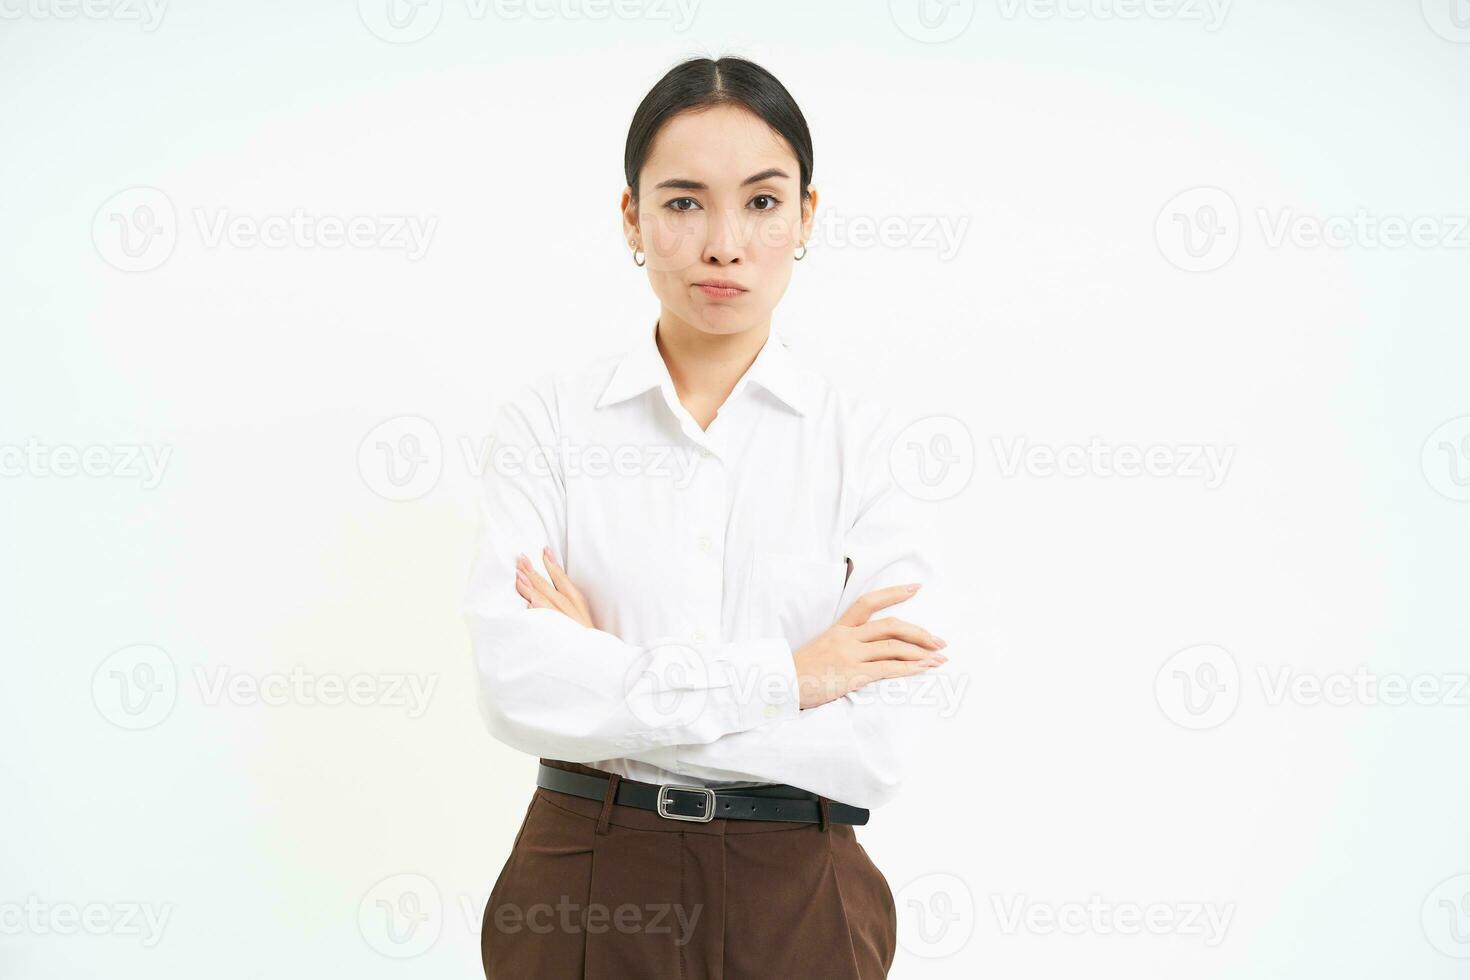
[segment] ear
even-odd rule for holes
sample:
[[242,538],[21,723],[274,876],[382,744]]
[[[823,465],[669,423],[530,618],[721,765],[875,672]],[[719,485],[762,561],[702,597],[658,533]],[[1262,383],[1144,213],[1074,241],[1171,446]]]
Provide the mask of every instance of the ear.
[[809,186],[809,198],[803,199],[802,203],[801,242],[810,242],[814,223],[814,217],[818,200],[818,192],[814,186]]
[[633,204],[631,187],[625,187],[620,199],[619,209],[621,213],[623,237],[625,241],[632,240],[641,240],[637,207]]

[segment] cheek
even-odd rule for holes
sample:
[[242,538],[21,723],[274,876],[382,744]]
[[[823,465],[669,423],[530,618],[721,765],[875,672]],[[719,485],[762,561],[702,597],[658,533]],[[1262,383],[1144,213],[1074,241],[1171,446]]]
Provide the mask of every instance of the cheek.
[[747,249],[747,257],[749,264],[762,270],[762,289],[782,290],[790,276],[799,237],[799,227],[790,221],[780,218],[768,218],[756,230]]
[[783,248],[769,254],[764,254],[759,257],[760,271],[755,289],[762,305],[774,305],[785,292],[789,285],[794,269],[791,250]]
[[704,219],[699,215],[679,215],[664,211],[643,214],[644,245],[649,266],[655,269],[672,270],[684,268],[698,261],[706,237]]
[[760,253],[765,260],[771,253],[794,252],[799,235],[799,221],[786,214],[761,217],[753,224],[750,247]]

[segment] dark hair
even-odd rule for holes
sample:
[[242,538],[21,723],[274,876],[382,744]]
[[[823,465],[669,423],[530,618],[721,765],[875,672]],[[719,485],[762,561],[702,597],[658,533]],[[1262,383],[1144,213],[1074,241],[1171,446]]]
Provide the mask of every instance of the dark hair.
[[738,57],[723,57],[717,60],[698,57],[681,62],[665,74],[651,89],[637,108],[629,129],[625,150],[625,177],[635,203],[639,200],[639,176],[658,132],[667,121],[679,113],[730,104],[742,106],[767,123],[791,145],[799,164],[799,186],[802,199],[808,198],[813,164],[812,140],[804,116],[788,91],[770,72],[755,63]]

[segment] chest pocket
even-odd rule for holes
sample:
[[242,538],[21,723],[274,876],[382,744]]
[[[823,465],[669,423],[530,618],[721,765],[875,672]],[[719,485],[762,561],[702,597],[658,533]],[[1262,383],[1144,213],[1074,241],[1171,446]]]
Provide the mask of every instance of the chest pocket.
[[838,607],[846,581],[848,565],[845,560],[836,561],[797,555],[758,551],[753,556],[750,609],[752,634],[756,636],[782,635],[791,645],[793,650],[805,644],[832,625],[840,611]]

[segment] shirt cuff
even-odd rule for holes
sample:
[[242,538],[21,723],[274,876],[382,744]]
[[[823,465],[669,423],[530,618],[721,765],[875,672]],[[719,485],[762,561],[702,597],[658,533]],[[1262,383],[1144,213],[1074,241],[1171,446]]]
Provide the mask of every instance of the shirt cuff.
[[729,672],[728,705],[733,724],[730,731],[745,731],[778,721],[796,719],[800,710],[800,696],[793,652],[788,641],[782,637],[727,644],[718,654]]

